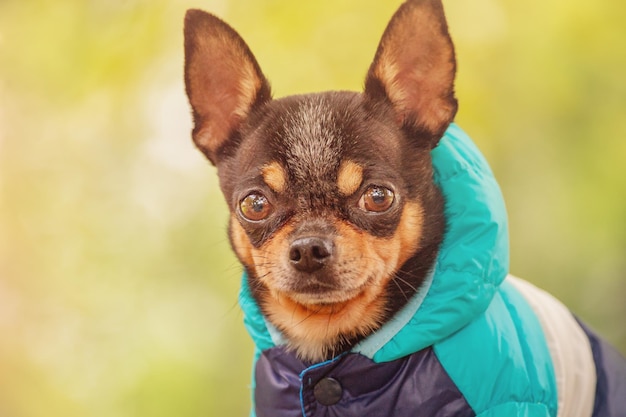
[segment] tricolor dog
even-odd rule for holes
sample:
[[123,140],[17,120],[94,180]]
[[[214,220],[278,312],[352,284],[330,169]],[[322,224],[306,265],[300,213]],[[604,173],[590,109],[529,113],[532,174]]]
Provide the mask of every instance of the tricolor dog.
[[189,9],[185,21],[185,82],[194,120],[193,141],[217,169],[221,189],[230,209],[229,238],[245,270],[240,297],[246,325],[256,345],[253,386],[253,413],[260,417],[377,416],[511,416],[626,417],[626,365],[622,357],[587,328],[553,297],[524,281],[509,275],[507,221],[501,193],[487,164],[466,134],[453,122],[457,109],[454,87],[456,60],[440,0],[408,0],[399,8],[386,28],[366,77],[363,92],[333,91],[272,99],[269,83],[247,45],[231,27],[210,13]]

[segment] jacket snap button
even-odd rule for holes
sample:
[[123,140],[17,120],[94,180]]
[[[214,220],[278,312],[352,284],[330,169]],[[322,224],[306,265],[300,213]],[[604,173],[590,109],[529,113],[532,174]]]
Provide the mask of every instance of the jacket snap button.
[[335,379],[329,377],[321,379],[315,386],[313,393],[317,401],[323,405],[329,406],[337,403],[341,398],[343,390],[339,382]]

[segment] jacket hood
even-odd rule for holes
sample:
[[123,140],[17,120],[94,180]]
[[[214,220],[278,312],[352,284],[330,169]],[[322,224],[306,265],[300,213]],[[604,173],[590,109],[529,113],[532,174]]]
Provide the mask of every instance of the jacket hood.
[[[500,189],[485,159],[470,139],[456,124],[451,124],[432,154],[435,181],[441,189],[445,199],[446,232],[436,263],[424,284],[406,306],[378,331],[357,345],[353,350],[379,362],[391,361],[418,351],[439,342],[459,330],[485,311],[492,299],[497,288],[506,277],[509,267],[508,233],[506,211]],[[284,343],[282,336],[273,326],[265,321],[258,306],[252,297],[244,273],[239,298],[240,305],[244,312],[244,323],[259,352]]]

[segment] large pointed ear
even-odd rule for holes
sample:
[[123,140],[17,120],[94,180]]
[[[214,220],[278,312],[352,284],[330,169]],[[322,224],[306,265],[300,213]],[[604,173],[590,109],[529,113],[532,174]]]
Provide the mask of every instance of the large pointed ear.
[[219,163],[220,157],[233,143],[235,133],[254,106],[260,105],[271,98],[269,84],[263,75],[256,60],[243,40],[231,27],[216,17],[200,10],[188,10],[185,19],[184,34],[186,91],[193,111],[194,125],[192,134],[194,142],[213,164]]
[[457,101],[454,96],[454,81],[456,66],[453,44],[449,35],[441,0],[407,0],[398,10],[392,18],[383,35],[366,79],[365,94],[372,99],[386,99],[393,105],[399,124],[422,137],[429,137],[428,146],[434,147],[452,121],[457,111]]

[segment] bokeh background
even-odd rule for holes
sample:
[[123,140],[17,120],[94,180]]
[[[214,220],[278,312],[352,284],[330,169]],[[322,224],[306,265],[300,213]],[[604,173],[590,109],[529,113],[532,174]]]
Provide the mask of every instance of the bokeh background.
[[[182,21],[187,7],[203,8],[224,17],[244,36],[273,85],[275,96],[328,89],[359,90],[381,34],[399,1],[347,0],[296,2],[288,0],[0,0],[0,417],[62,416],[69,417],[245,416],[249,410],[248,387],[252,351],[236,300],[241,269],[228,248],[225,226],[227,212],[216,184],[215,171],[191,145],[191,123],[182,80]],[[626,2],[575,0],[445,0],[451,31],[457,46],[459,66],[457,89],[461,106],[457,120],[485,152],[501,184],[509,209],[513,272],[553,292],[624,353],[626,348]]]

